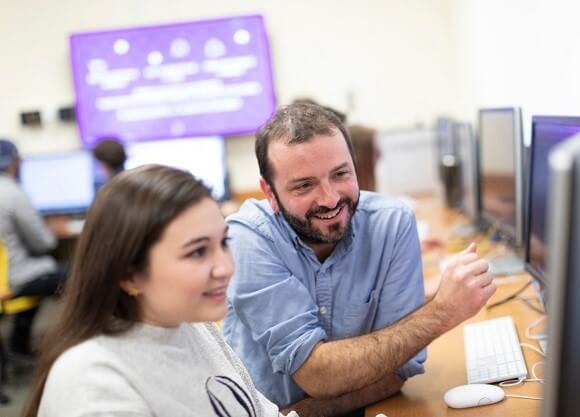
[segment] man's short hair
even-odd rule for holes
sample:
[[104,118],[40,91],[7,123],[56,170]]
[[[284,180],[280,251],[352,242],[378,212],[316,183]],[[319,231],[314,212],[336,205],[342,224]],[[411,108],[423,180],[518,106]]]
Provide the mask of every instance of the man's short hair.
[[259,166],[260,174],[269,185],[273,187],[274,170],[268,158],[268,151],[271,141],[282,140],[287,144],[295,144],[307,142],[317,135],[333,136],[339,131],[345,139],[349,151],[354,163],[354,155],[353,148],[348,131],[337,115],[321,106],[312,103],[298,102],[281,108],[276,113],[256,134],[255,151]]
[[347,115],[344,113],[332,107],[328,106],[322,105],[313,99],[308,97],[299,97],[295,99],[294,98],[293,104],[300,103],[305,104],[303,103],[318,105],[327,110],[333,113],[339,118],[342,123],[346,125],[347,121]]
[[126,153],[122,144],[115,139],[104,139],[97,144],[93,150],[93,154],[97,160],[108,165],[114,172],[119,172],[123,170],[126,159]]
[[9,140],[5,139],[0,139],[0,172],[5,172],[10,166],[19,156],[18,150],[14,143]]

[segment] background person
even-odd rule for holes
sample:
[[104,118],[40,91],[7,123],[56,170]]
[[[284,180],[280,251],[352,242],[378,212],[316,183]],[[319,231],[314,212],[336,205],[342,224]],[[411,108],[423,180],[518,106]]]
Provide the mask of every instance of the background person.
[[93,149],[93,155],[101,165],[102,168],[105,174],[104,182],[116,175],[124,170],[127,157],[123,144],[114,138],[108,138],[100,141]]
[[[20,160],[18,151],[13,142],[0,138],[0,239],[7,248],[9,263],[9,277],[10,293],[4,296],[49,296],[56,293],[64,280],[66,273],[64,268],[58,265],[54,258],[46,254],[57,246],[57,241],[54,234],[44,221],[18,183]],[[38,307],[15,314],[9,342],[10,351],[22,355],[32,355],[31,336],[34,319],[38,312]]]

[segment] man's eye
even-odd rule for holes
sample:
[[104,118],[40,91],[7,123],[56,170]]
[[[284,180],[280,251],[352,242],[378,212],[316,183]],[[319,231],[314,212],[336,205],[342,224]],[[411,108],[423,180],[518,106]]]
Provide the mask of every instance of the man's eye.
[[309,189],[311,187],[311,183],[304,183],[299,185],[294,189],[301,191],[303,191]]

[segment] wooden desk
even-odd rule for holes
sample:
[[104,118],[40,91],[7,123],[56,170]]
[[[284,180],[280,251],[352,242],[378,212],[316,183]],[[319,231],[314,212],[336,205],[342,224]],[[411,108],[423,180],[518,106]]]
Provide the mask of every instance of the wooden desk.
[[[428,356],[425,366],[426,374],[415,376],[407,381],[400,394],[366,408],[365,417],[374,417],[381,412],[389,417],[408,416],[416,417],[463,416],[469,417],[473,416],[500,417],[513,416],[520,417],[537,416],[542,401],[512,398],[507,398],[502,402],[487,406],[464,409],[451,409],[443,402],[443,395],[450,388],[467,383],[463,339],[463,324],[433,342],[428,348]],[[484,309],[466,323],[499,317],[508,315],[512,316],[516,325],[520,342],[527,342],[538,347],[537,341],[525,338],[525,328],[541,315],[532,310],[518,298],[490,310]],[[424,204],[420,202],[416,212],[419,219],[426,209],[430,216],[438,217],[439,223],[434,228],[441,226],[440,233],[448,231],[451,223],[457,221],[457,215],[437,207],[437,204],[430,206],[428,202]],[[489,303],[500,299],[522,287],[530,278],[526,273],[519,276],[495,279],[498,290]],[[542,396],[542,384],[535,382],[528,382],[518,386],[503,388],[507,394]],[[539,354],[527,348],[523,348],[529,375],[534,364],[544,360]],[[533,288],[528,288],[521,296],[535,296]],[[543,376],[543,366],[539,365],[536,369],[538,375]]]

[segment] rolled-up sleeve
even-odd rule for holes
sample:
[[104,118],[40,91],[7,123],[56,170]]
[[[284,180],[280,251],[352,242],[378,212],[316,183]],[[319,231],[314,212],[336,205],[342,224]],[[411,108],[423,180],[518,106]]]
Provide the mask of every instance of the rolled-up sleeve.
[[231,305],[240,321],[249,329],[254,340],[265,348],[274,372],[291,375],[303,364],[316,344],[327,339],[326,333],[319,323],[318,316],[318,307],[310,292],[292,273],[283,263],[279,245],[252,230],[245,225],[237,222],[229,222],[230,232],[233,238],[230,246],[236,262],[236,270],[229,292]]

